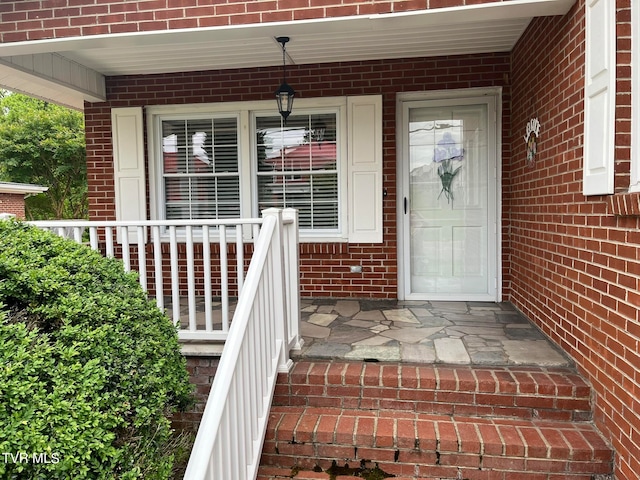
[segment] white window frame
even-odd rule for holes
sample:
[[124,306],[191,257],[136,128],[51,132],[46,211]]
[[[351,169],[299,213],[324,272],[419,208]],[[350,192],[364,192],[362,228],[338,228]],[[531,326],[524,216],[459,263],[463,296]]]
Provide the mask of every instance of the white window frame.
[[[257,159],[255,117],[274,115],[274,101],[258,101],[256,102],[232,102],[220,104],[194,104],[146,107],[148,139],[149,171],[149,195],[151,219],[160,220],[165,218],[165,207],[163,197],[162,167],[161,122],[166,119],[186,119],[208,117],[238,117],[238,129],[240,192],[240,210],[243,218],[260,217],[257,205]],[[346,117],[347,97],[325,97],[327,98],[296,99],[296,113],[308,114],[323,113],[336,113],[339,208],[338,231],[300,230],[300,240],[307,242],[348,242],[347,214],[348,210],[346,189],[347,173],[347,124]]]
[[[187,113],[174,115],[166,114],[156,116],[156,130],[154,134],[154,142],[162,138],[162,121],[167,120],[180,120],[223,119],[233,118],[236,119],[238,142],[240,142],[240,133],[241,127],[239,114],[201,113],[197,114]],[[158,171],[156,175],[149,177],[156,180],[157,195],[150,198],[152,207],[157,202],[156,210],[159,219],[166,219],[166,201],[160,200],[165,198],[164,183],[164,173],[163,168],[164,164],[163,153],[162,149],[156,146],[159,151],[157,157],[149,157],[155,159],[154,163],[154,168]],[[241,184],[242,176],[242,168],[241,164],[242,160],[241,149],[239,144],[238,149],[238,173],[240,188],[240,212],[243,211],[242,207],[244,202],[242,195],[242,188]]]

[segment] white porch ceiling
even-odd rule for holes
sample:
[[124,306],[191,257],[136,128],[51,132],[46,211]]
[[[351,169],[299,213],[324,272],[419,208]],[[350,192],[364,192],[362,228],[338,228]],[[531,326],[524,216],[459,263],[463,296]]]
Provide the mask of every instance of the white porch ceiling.
[[[292,39],[286,46],[289,64],[305,64],[466,54],[510,51],[534,16],[564,15],[576,0],[513,0],[480,5],[401,13],[290,22],[96,36],[0,44],[0,59],[5,66],[30,64],[24,59],[48,53],[55,59],[79,65],[79,75],[86,77],[149,74],[282,65],[282,50],[274,37],[287,35]],[[73,85],[81,82],[62,82],[55,78],[22,68],[5,75],[0,70],[0,86],[38,96],[52,96],[58,85],[61,98],[51,100],[81,109],[84,100],[95,101],[101,97],[101,91],[88,92]],[[24,85],[36,84],[35,91],[25,91]]]

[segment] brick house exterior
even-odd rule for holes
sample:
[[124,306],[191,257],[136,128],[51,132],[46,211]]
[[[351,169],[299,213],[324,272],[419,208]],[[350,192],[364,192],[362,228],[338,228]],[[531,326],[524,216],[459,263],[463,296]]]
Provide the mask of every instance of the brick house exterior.
[[[348,124],[349,98],[379,97],[381,121],[381,174],[374,199],[380,206],[379,238],[364,242],[348,232],[354,211],[340,213],[346,221],[336,239],[326,240],[310,237],[301,243],[301,289],[304,296],[411,298],[406,272],[413,267],[404,220],[407,185],[404,109],[471,95],[496,98],[496,135],[498,232],[488,243],[497,245],[494,300],[511,301],[574,359],[580,371],[593,385],[596,424],[616,450],[616,479],[632,480],[640,473],[640,106],[640,42],[631,34],[640,31],[640,5],[630,0],[587,2],[520,2],[297,0],[201,2],[196,0],[117,1],[113,0],[45,0],[28,2],[10,1],[0,3],[0,84],[79,108],[85,111],[91,219],[119,219],[117,184],[120,173],[114,171],[114,112],[137,112],[144,163],[141,207],[146,218],[158,215],[157,170],[151,148],[161,149],[157,127],[189,113],[228,108],[239,118],[258,118],[266,108],[283,76],[278,42],[270,43],[271,57],[260,60],[261,45],[249,42],[256,53],[231,48],[244,37],[252,41],[263,28],[265,38],[290,34],[288,50],[298,62],[287,65],[287,80],[300,95],[293,108],[324,114],[328,104]],[[479,45],[487,30],[485,10],[496,18],[528,17],[509,49]],[[203,59],[200,68],[182,67],[168,46],[166,56],[157,56],[153,34],[171,34]],[[442,36],[458,33],[457,41],[478,45],[474,51],[455,50],[453,36],[434,47],[410,42],[424,20],[425,39],[435,30]],[[199,32],[208,32],[231,52],[208,52],[220,62],[207,63]],[[370,25],[372,31],[391,36],[369,49],[361,46],[371,39],[358,20],[393,22]],[[532,119],[541,125],[534,155],[523,139]],[[139,71],[122,61],[129,51],[135,60],[154,57],[157,65]],[[244,206],[255,214],[256,202],[252,192]],[[354,184],[344,181],[339,190],[347,198]],[[346,42],[329,51],[332,35]],[[326,60],[306,63],[315,50]],[[462,38],[473,22],[484,27]],[[308,53],[294,50],[296,42],[304,43]],[[45,69],[43,58],[61,68]],[[352,273],[350,266],[362,266],[362,273]],[[336,99],[334,106],[317,99]],[[442,30],[437,22],[450,22]]]
[[42,193],[47,190],[47,187],[42,187],[37,185],[23,184],[8,182],[0,182],[0,215],[5,214],[13,215],[19,219],[26,219],[25,208],[25,198],[30,195]]

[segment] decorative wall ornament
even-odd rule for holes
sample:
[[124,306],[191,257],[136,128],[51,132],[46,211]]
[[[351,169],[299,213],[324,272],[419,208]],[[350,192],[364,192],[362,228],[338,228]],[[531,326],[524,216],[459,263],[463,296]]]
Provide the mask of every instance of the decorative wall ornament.
[[526,133],[524,139],[526,145],[527,159],[527,164],[529,167],[533,167],[535,163],[535,158],[537,151],[537,141],[539,137],[540,131],[540,123],[538,118],[531,118],[527,124],[526,129]]

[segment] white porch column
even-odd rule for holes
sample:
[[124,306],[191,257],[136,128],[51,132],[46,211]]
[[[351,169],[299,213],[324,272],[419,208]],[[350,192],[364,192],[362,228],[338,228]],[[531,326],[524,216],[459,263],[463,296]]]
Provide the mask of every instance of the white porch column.
[[262,211],[262,217],[266,218],[271,216],[276,218],[276,225],[271,244],[272,251],[269,255],[273,264],[265,267],[270,268],[272,277],[271,287],[273,307],[272,313],[274,317],[276,341],[282,341],[282,347],[279,361],[278,362],[278,372],[289,372],[292,362],[289,357],[288,326],[288,317],[287,292],[285,261],[284,250],[283,246],[284,240],[282,210],[275,208],[270,208]]
[[299,257],[299,235],[298,210],[291,208],[286,208],[283,210],[284,232],[284,248],[286,296],[288,315],[288,334],[289,350],[301,351],[304,341],[300,333],[300,280]]

